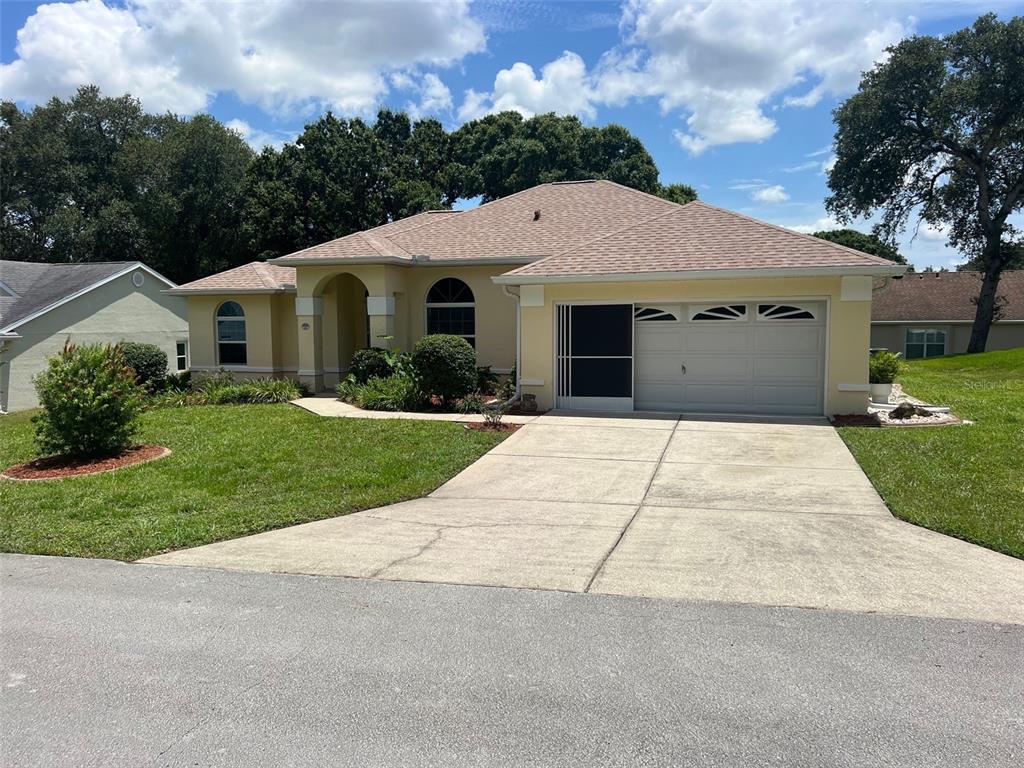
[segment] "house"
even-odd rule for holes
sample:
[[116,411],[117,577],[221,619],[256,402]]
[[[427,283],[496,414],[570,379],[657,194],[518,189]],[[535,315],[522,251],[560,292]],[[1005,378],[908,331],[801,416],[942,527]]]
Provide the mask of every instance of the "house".
[[[873,348],[884,348],[901,353],[908,359],[966,352],[976,311],[976,300],[980,292],[982,273],[973,271],[908,273],[901,278],[887,281],[875,291],[872,309],[871,344]],[[986,347],[988,351],[1024,347],[1024,270],[1013,270],[1002,273],[997,293],[998,309],[997,319],[990,329]]]
[[607,181],[547,183],[465,211],[424,212],[263,263],[253,263],[181,286],[168,293],[187,297],[193,370],[231,369],[242,375],[293,375],[317,392],[331,389],[345,373],[353,350],[369,345],[408,348],[425,333],[450,333],[465,337],[476,349],[479,363],[507,373],[516,362],[520,392],[535,395],[540,408],[697,411],[808,414],[863,412],[867,403],[867,369],[873,280],[905,271],[889,261],[699,202],[680,205]]
[[52,264],[0,260],[0,411],[15,411],[36,407],[39,402],[31,379],[46,368],[48,359],[59,352],[67,340],[78,343],[133,341],[157,344],[168,354],[169,368],[181,370],[188,366],[188,331],[184,300],[163,293],[176,285],[140,262]]

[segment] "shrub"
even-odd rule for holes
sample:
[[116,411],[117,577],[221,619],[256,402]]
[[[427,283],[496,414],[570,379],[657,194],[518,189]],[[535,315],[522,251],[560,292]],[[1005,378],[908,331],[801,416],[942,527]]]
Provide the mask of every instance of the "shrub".
[[34,381],[43,411],[34,418],[37,445],[43,454],[59,454],[84,458],[115,455],[129,447],[136,428],[136,419],[143,406],[144,392],[135,380],[136,372],[127,364],[121,346],[99,345],[77,346],[68,342],[60,353],[49,360],[47,369],[38,375]]
[[150,392],[159,391],[163,386],[167,375],[168,361],[166,353],[154,344],[135,342],[123,342],[120,345],[127,365],[134,370],[137,383],[141,385]]
[[515,363],[509,374],[501,383],[498,388],[496,393],[499,398],[504,401],[510,400],[515,394],[517,373]]
[[891,384],[902,371],[903,363],[898,354],[884,350],[876,353],[869,358],[869,383],[874,384]]
[[458,413],[467,414],[481,413],[485,405],[485,399],[483,395],[478,392],[473,392],[458,400],[455,405],[455,409]]
[[426,335],[416,342],[412,352],[412,364],[420,381],[424,394],[436,395],[446,402],[463,397],[474,389],[477,379],[475,352],[466,340],[456,335]]
[[349,368],[349,373],[358,384],[365,384],[372,378],[386,378],[394,372],[394,355],[381,348],[372,347],[370,348],[357,350],[352,357]]
[[386,378],[376,377],[371,379],[359,389],[357,405],[367,410],[394,411],[415,411],[421,407],[424,399],[418,383],[414,377],[408,373],[398,373]]
[[243,402],[254,404],[260,404],[288,402],[303,396],[307,393],[304,387],[299,383],[289,379],[258,378],[242,382],[238,385],[242,390],[244,398]]
[[192,388],[192,373],[188,370],[177,373],[169,373],[165,379],[165,389],[178,392],[189,392]]
[[477,372],[476,391],[485,394],[494,394],[498,391],[499,381],[498,376],[491,371],[491,366],[482,366],[477,368]]

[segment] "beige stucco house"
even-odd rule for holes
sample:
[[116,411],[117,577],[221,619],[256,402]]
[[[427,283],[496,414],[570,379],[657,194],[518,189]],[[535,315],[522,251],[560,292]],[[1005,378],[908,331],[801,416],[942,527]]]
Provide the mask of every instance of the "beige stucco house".
[[862,412],[867,404],[872,287],[875,281],[903,273],[903,266],[699,202],[680,205],[606,181],[547,183],[463,212],[426,212],[263,263],[252,263],[167,291],[187,298],[193,370],[226,368],[242,374],[295,376],[316,391],[329,390],[345,375],[353,350],[369,345],[407,349],[425,333],[455,333],[471,341],[481,364],[506,373],[517,363],[519,392],[534,394],[541,408],[816,414]]
[[[982,277],[979,271],[912,273],[880,284],[873,297],[871,344],[873,348],[883,348],[903,354],[907,359],[964,353],[970,339]],[[987,351],[1024,347],[1024,270],[1009,270],[1002,274],[997,294],[998,310],[997,318],[991,327],[986,346]]]
[[59,352],[67,340],[81,344],[132,341],[156,344],[167,353],[170,369],[184,370],[188,364],[188,331],[185,300],[165,293],[174,283],[138,261],[121,262],[61,264],[0,261],[0,413],[35,408],[39,402],[31,379],[46,368],[48,359]]

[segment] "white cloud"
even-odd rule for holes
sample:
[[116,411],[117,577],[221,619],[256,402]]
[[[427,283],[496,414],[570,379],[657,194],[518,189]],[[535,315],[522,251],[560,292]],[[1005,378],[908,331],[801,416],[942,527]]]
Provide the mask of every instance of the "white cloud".
[[833,218],[826,216],[817,219],[815,222],[807,224],[797,224],[781,225],[798,232],[806,234],[811,234],[818,231],[823,231],[843,228],[845,227]]
[[411,82],[406,86],[405,90],[414,90],[419,96],[419,100],[415,102],[408,102],[406,109],[414,120],[433,115],[450,112],[453,106],[451,91],[435,73],[427,73],[419,83]]
[[598,99],[618,106],[635,98],[656,97],[664,112],[682,111],[687,126],[674,132],[679,144],[695,155],[722,144],[763,141],[774,134],[778,125],[763,111],[771,101],[780,99],[785,106],[811,106],[827,95],[853,92],[862,72],[882,57],[884,48],[909,32],[911,21],[897,18],[900,7],[883,5],[813,3],[802,0],[769,3],[756,0],[678,3],[670,0],[626,0],[621,26],[625,36],[625,45],[605,55],[596,70]]
[[[69,95],[80,85],[93,82],[109,95],[129,92],[139,97],[148,110],[191,113],[204,109],[217,92],[234,91],[241,100],[277,113],[307,112],[326,107],[348,114],[368,112],[378,105],[389,89],[389,74],[419,67],[447,66],[485,47],[483,27],[469,15],[468,0],[449,0],[442,2],[326,3],[298,0],[234,3],[201,3],[188,0],[128,0],[122,7],[96,0],[41,5],[18,32],[17,59],[0,67],[0,87],[5,98],[41,103],[53,95]],[[439,97],[439,88],[428,82],[433,91],[428,100]]]
[[236,133],[254,150],[258,152],[268,145],[278,150],[287,142],[294,141],[297,135],[293,132],[279,131],[267,131],[253,127],[244,120],[235,118],[226,122],[225,126]]
[[510,110],[518,111],[526,117],[547,112],[570,114],[591,119],[596,115],[593,87],[583,59],[572,51],[564,51],[559,58],[543,65],[539,78],[532,66],[519,61],[507,69],[500,70],[496,76],[493,89],[490,93],[482,93],[469,89],[459,110],[459,118],[463,120],[476,119],[486,114]]
[[806,162],[794,166],[783,168],[782,171],[786,173],[795,173],[807,171],[809,170],[820,169],[821,165],[819,161],[814,160]]
[[835,165],[837,161],[837,157],[833,154],[821,163],[820,172],[822,175],[826,175],[831,172]]
[[753,201],[768,204],[775,204],[788,201],[790,196],[782,185],[770,184],[762,179],[735,180],[728,188],[732,190],[745,191],[750,192],[750,197]]
[[775,204],[784,202],[790,199],[790,195],[787,193],[782,185],[772,185],[753,191],[751,194],[752,199],[758,202],[770,204]]

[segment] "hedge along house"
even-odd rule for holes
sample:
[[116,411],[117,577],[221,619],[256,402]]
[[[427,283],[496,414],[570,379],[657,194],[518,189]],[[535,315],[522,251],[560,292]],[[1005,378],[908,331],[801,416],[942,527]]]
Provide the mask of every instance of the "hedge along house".
[[353,350],[369,345],[407,349],[425,333],[456,333],[475,346],[479,363],[505,373],[517,362],[519,392],[535,395],[541,408],[810,414],[864,412],[867,402],[867,370],[873,281],[903,273],[904,266],[698,202],[680,205],[606,181],[547,183],[463,212],[426,212],[263,263],[250,264],[168,291],[188,297],[193,369],[210,370],[222,367],[247,375],[294,375],[317,392],[332,387],[344,375]]

